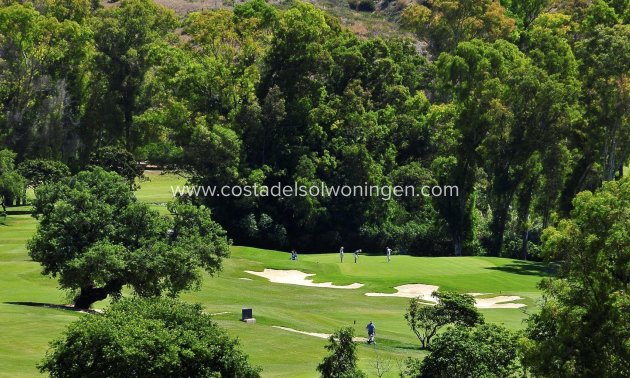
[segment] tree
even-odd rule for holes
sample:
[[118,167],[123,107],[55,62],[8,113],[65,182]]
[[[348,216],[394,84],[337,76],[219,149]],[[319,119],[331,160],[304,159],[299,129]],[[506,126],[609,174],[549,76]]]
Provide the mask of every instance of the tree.
[[62,162],[54,160],[35,159],[33,160],[26,160],[18,164],[17,169],[26,180],[27,185],[30,187],[35,188],[43,184],[60,181],[64,178],[70,176],[70,169]]
[[428,347],[432,339],[441,328],[449,324],[454,324],[471,327],[484,322],[483,316],[478,311],[475,307],[475,301],[472,296],[465,294],[460,294],[452,292],[434,292],[432,295],[438,302],[435,306],[423,305],[418,298],[412,298],[409,303],[408,309],[404,316],[409,326],[420,341],[423,349]]
[[449,0],[429,0],[426,5],[413,4],[406,8],[401,16],[402,25],[410,29],[429,42],[432,52],[437,56],[441,52],[448,52],[454,50],[459,43],[477,38],[490,42],[500,39],[506,39],[515,28],[515,21],[505,15],[505,10],[498,0],[463,0],[459,1]]
[[351,327],[341,329],[330,336],[328,345],[326,345],[326,349],[331,353],[318,365],[317,369],[320,373],[322,378],[356,378],[365,377],[364,373],[358,369],[357,364],[356,346],[352,340],[354,331]]
[[540,312],[530,317],[527,333],[529,340],[525,354],[525,363],[535,375],[546,377],[568,376],[581,377],[611,377],[628,376],[630,372],[630,298],[627,293],[630,282],[630,212],[630,178],[624,178],[619,181],[605,182],[603,187],[595,192],[586,191],[578,194],[574,200],[570,219],[561,220],[557,226],[546,229],[543,235],[543,252],[548,259],[559,261],[561,265],[559,278],[545,279],[541,285],[543,292],[543,301]]
[[509,128],[512,116],[504,98],[509,92],[509,81],[513,71],[522,72],[527,60],[514,45],[501,40],[491,44],[478,40],[460,43],[452,54],[442,53],[436,63],[440,83],[437,91],[444,100],[455,104],[456,113],[454,116],[453,127],[457,140],[452,149],[437,157],[432,164],[440,185],[457,185],[459,192],[458,197],[435,197],[436,206],[446,221],[451,234],[454,252],[457,257],[464,252],[471,252],[474,241],[472,216],[475,205],[475,196],[476,186],[484,160],[480,153],[485,150],[484,142],[502,140],[504,128]]
[[416,298],[412,298],[409,303],[408,309],[404,316],[409,326],[420,341],[423,349],[427,348],[431,340],[440,328],[447,323],[435,306],[430,306],[426,304],[421,304],[420,300]]
[[40,14],[30,2],[4,2],[0,9],[0,48],[2,55],[0,62],[0,143],[14,150],[21,161],[26,157],[42,157],[72,159],[77,147],[76,121],[84,114],[82,107],[86,98],[85,88],[92,51],[91,32],[87,26],[68,19],[60,20],[48,14]]
[[92,153],[90,159],[90,164],[104,168],[106,170],[114,172],[126,179],[132,187],[135,183],[136,178],[141,178],[143,175],[143,171],[139,164],[135,160],[132,154],[123,148],[108,146],[99,149]]
[[520,20],[524,29],[527,29],[540,13],[542,13],[549,4],[551,0],[508,0],[502,3],[508,9]]
[[169,207],[172,217],[161,216],[147,205],[137,202],[126,180],[117,174],[97,167],[58,182],[42,185],[37,189],[34,204],[35,215],[40,221],[35,235],[28,243],[29,255],[43,266],[43,274],[59,278],[60,286],[75,294],[75,308],[88,308],[96,301],[104,299],[109,295],[120,297],[123,286],[128,285],[141,297],[157,296],[164,292],[173,296],[183,290],[198,288],[202,280],[201,269],[212,274],[220,269],[222,259],[228,255],[228,242],[222,228],[211,219],[210,210],[186,204],[171,203]]
[[259,377],[259,369],[250,365],[245,354],[241,350],[237,340],[232,339],[205,313],[200,305],[191,305],[174,299],[156,298],[148,299],[132,298],[116,302],[102,314],[86,315],[68,326],[62,337],[52,342],[44,360],[38,366],[41,372],[56,378],[71,377],[187,377],[241,377],[250,378]]
[[472,328],[459,326],[450,328],[438,336],[430,348],[431,353],[419,363],[411,364],[410,376],[419,378],[432,377],[440,378],[455,377],[502,377],[517,376],[520,369],[518,359],[518,335],[501,326],[492,324],[483,324]]
[[589,124],[587,142],[596,154],[594,163],[601,167],[601,180],[610,180],[623,175],[623,167],[627,164],[630,152],[630,70],[627,64],[621,63],[630,60],[630,25],[624,24],[620,24],[609,27],[598,25],[592,30],[587,30],[587,37],[576,44],[576,53],[581,60],[582,66],[580,71],[584,73],[585,99]]
[[[163,38],[178,25],[173,12],[148,0],[122,0],[120,5],[99,10],[91,22],[96,50],[94,76],[91,81],[90,109],[84,118],[83,132],[90,143],[89,147],[94,148],[110,140],[123,143],[126,148],[132,151],[141,142],[133,132],[133,117],[138,111],[137,97],[139,93],[143,77],[148,68],[145,58],[150,44],[159,39]],[[92,124],[98,135],[88,137]]]
[[24,193],[26,189],[25,180],[15,168],[14,160],[17,154],[7,149],[2,149],[0,152],[0,204],[3,209],[3,214],[6,214],[6,204],[12,204],[15,199],[20,199],[24,197]]

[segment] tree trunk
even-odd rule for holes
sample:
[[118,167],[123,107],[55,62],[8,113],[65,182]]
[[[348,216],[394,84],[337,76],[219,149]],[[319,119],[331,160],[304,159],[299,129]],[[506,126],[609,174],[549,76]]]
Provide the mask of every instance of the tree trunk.
[[454,255],[457,256],[461,256],[462,254],[462,244],[461,240],[454,240]]
[[490,227],[492,232],[490,251],[489,251],[492,256],[501,256],[505,230],[509,209],[509,204],[503,204],[494,209],[493,218],[492,222]]
[[524,230],[522,243],[521,252],[521,259],[523,260],[527,260],[528,250],[528,242],[529,230],[528,228]]
[[102,300],[106,298],[108,294],[105,288],[96,288],[92,286],[88,286],[81,288],[79,295],[75,299],[74,307],[78,309],[89,309],[94,302]]

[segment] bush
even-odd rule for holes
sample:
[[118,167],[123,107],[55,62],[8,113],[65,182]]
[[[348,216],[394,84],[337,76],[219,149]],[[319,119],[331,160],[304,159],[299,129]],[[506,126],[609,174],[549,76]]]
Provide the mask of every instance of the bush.
[[88,315],[71,324],[62,337],[51,344],[51,349],[38,367],[42,373],[48,372],[51,377],[240,377],[246,378],[259,377],[259,369],[251,366],[236,340],[232,339],[214,323],[209,315],[204,314],[200,305],[190,305],[174,299],[155,298],[150,300],[126,299],[116,303],[102,315]]
[[518,359],[518,336],[500,325],[485,324],[471,328],[459,326],[450,329],[439,335],[431,347],[431,352],[423,361],[408,361],[408,370],[412,376],[420,378],[429,377],[435,378],[466,377],[499,377],[518,376],[521,369]]

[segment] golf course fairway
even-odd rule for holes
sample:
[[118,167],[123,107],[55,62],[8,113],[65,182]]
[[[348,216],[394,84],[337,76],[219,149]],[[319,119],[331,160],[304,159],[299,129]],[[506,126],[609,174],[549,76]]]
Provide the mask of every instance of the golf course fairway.
[[[415,336],[408,327],[403,317],[409,298],[390,296],[367,296],[366,293],[395,293],[397,286],[412,284],[436,285],[441,289],[467,293],[483,293],[482,298],[498,296],[516,296],[523,298],[513,302],[524,304],[522,308],[480,309],[487,321],[502,324],[511,329],[524,329],[523,319],[536,310],[536,302],[540,295],[536,285],[544,277],[551,273],[545,264],[501,258],[479,257],[418,257],[394,255],[389,263],[382,251],[370,251],[355,263],[348,252],[343,263],[339,263],[339,254],[334,250],[316,254],[299,254],[297,261],[290,261],[290,253],[233,245],[230,258],[224,261],[222,271],[214,277],[206,276],[200,290],[183,294],[181,298],[187,301],[200,303],[232,336],[237,336],[254,364],[262,367],[264,377],[317,377],[316,367],[326,353],[324,346],[327,340],[304,333],[330,334],[344,326],[354,326],[356,336],[365,337],[365,325],[372,320],[377,328],[376,345],[360,344],[358,351],[360,367],[370,376],[374,376],[374,361],[379,359],[388,363],[391,369],[387,376],[397,376],[399,367],[407,357],[420,357],[424,355]],[[69,323],[81,316],[97,316],[54,307],[72,302],[53,279],[42,276],[40,266],[28,257],[26,243],[35,231],[36,220],[24,212],[26,208],[14,209],[0,225],[0,364],[0,377],[38,376],[36,365],[44,356],[49,342],[59,336]],[[164,204],[170,197],[169,187],[182,181],[178,176],[150,173],[151,181],[143,183],[137,198],[164,210]],[[274,282],[246,271],[261,272],[265,269],[294,270],[314,275],[307,277],[314,283],[330,283],[341,286],[359,283],[361,287],[349,289],[305,286]],[[239,320],[243,307],[252,308],[256,324],[246,324]],[[95,308],[107,308],[108,301],[97,302]],[[299,333],[277,327],[283,327],[303,332]]]

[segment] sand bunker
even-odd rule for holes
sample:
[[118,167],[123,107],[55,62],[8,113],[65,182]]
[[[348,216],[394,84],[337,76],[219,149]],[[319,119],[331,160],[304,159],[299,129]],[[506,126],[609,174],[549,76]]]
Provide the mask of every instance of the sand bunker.
[[434,285],[416,284],[408,284],[395,287],[398,292],[389,294],[387,293],[366,293],[365,296],[384,297],[393,297],[414,298],[418,298],[422,300],[436,303],[436,299],[431,296],[433,292],[437,291],[439,287]]
[[[320,283],[314,283],[312,279],[307,277],[315,276],[313,274],[309,274],[296,270],[287,270],[265,269],[261,272],[251,271],[245,271],[246,273],[265,278],[272,282],[277,283],[316,287],[343,289],[357,289],[363,286],[363,284],[355,283],[348,285],[334,285],[330,282]],[[365,293],[366,296],[375,297],[390,297],[417,298],[430,303],[437,303],[436,299],[432,297],[432,293],[438,290],[439,286],[423,284],[406,284],[395,287],[396,293]],[[476,307],[486,309],[511,309],[524,307],[527,305],[520,303],[508,303],[524,299],[518,296],[500,296],[485,298],[476,298],[489,293],[468,293],[475,297]],[[318,334],[322,337],[327,337],[330,335],[322,336],[323,334]],[[301,333],[305,332],[292,330]]]
[[[272,328],[275,328],[287,331],[306,335],[320,338],[324,339],[328,339],[331,335],[332,334],[318,333],[301,331],[291,328],[279,326],[272,326]],[[363,337],[353,337],[353,341],[358,342],[367,342],[367,338]]]
[[[365,296],[382,297],[391,297],[418,298],[428,302],[437,303],[436,299],[431,296],[433,292],[438,290],[439,286],[420,284],[408,284],[395,287],[397,291],[396,293],[366,293]],[[506,308],[510,309],[524,307],[527,305],[520,303],[505,303],[508,302],[513,302],[524,298],[517,296],[495,296],[497,297],[483,298],[475,298],[477,308],[493,309]],[[488,294],[486,293],[468,293],[475,297]]]
[[524,298],[517,296],[495,296],[497,297],[485,298],[475,298],[477,308],[487,308],[491,309],[504,308],[519,308],[527,306],[521,303],[504,303],[507,302],[513,302]]
[[316,274],[309,274],[296,270],[287,270],[265,269],[261,272],[251,271],[244,271],[247,273],[265,278],[272,282],[304,286],[329,288],[340,289],[356,289],[362,287],[364,284],[356,283],[348,285],[333,285],[332,282],[314,283],[313,280],[308,278]]

